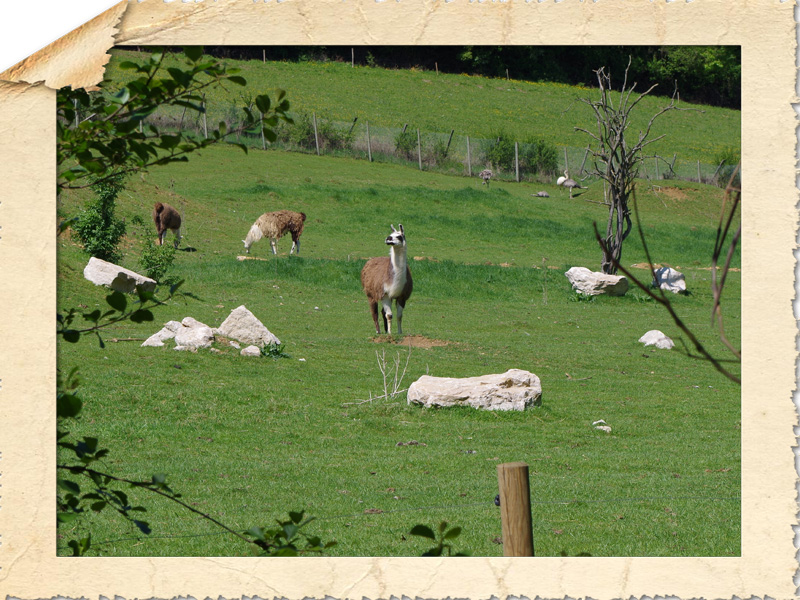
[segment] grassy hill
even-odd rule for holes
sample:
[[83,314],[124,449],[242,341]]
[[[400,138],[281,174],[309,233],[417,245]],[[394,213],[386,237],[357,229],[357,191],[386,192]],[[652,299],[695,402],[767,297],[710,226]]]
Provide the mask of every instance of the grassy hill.
[[[575,130],[575,126],[595,130],[591,109],[577,99],[596,96],[597,90],[552,83],[540,83],[462,75],[440,74],[419,70],[393,70],[351,65],[339,62],[225,61],[240,69],[249,83],[245,95],[240,88],[209,92],[207,99],[209,123],[237,119],[235,105],[245,105],[247,97],[281,88],[286,90],[294,113],[317,113],[318,117],[350,125],[357,116],[357,130],[362,136],[365,122],[369,120],[372,136],[383,136],[388,144],[406,123],[412,129],[419,128],[423,134],[448,134],[455,129],[457,151],[463,152],[463,136],[484,140],[508,132],[521,142],[537,136],[559,147],[559,159],[563,161],[563,147],[568,150],[570,165],[574,169],[580,166],[589,137]],[[670,160],[677,154],[676,171],[687,177],[695,177],[697,160],[704,165],[703,174],[717,166],[721,152],[740,146],[740,111],[680,103],[683,110],[666,113],[656,123],[652,136],[668,135],[648,149]],[[633,113],[632,131],[644,130],[650,117],[670,100],[656,95],[645,98]],[[129,51],[114,51],[105,76],[112,81],[123,82],[132,74],[117,67],[118,63],[138,53]],[[181,115],[177,112],[171,115],[178,120]],[[659,90],[669,95],[673,90]]]
[[[155,200],[167,201],[185,212],[185,239],[170,275],[185,280],[184,295],[155,310],[155,323],[125,323],[105,331],[105,348],[90,339],[59,346],[59,369],[81,368],[84,415],[71,429],[77,435],[95,435],[112,451],[106,465],[118,475],[141,479],[162,471],[187,502],[240,530],[269,523],[302,508],[318,518],[308,527],[326,540],[337,539],[332,556],[419,556],[429,545],[407,534],[417,522],[433,526],[444,520],[465,529],[455,548],[476,555],[501,555],[499,510],[494,505],[497,463],[522,460],[530,464],[535,542],[538,556],[586,553],[598,556],[728,556],[740,553],[740,389],[682,351],[645,348],[636,340],[652,328],[679,340],[679,332],[663,310],[635,288],[624,297],[586,299],[573,294],[563,272],[572,265],[599,268],[600,256],[591,222],[606,222],[600,185],[573,199],[556,186],[479,181],[352,159],[218,147],[130,181],[117,203],[128,224],[123,264],[136,270],[144,239],[156,236],[149,216]],[[722,195],[719,189],[694,183],[667,182],[639,187],[642,220],[654,260],[684,270],[691,295],[674,297],[676,310],[717,355],[725,352],[710,325],[709,262]],[[424,374],[460,377],[524,368],[542,378],[543,406],[523,413],[499,414],[468,410],[427,410],[407,406],[405,397],[363,402],[384,392],[377,359],[408,364],[403,388]],[[92,543],[102,554],[128,556],[239,555],[248,551],[238,542],[193,515],[131,490],[132,502],[146,505],[153,535],[145,538],[111,515],[90,516],[79,525],[92,528]],[[220,344],[218,354],[138,347],[167,321],[191,316],[214,327],[243,303],[283,341],[290,358],[246,358]],[[406,229],[416,289],[405,310],[403,341],[376,337],[357,276],[367,257],[388,254],[383,238],[400,221]],[[252,247],[253,260],[237,261],[247,229],[261,213],[283,207],[308,214],[301,256],[286,256],[291,242],[284,237],[274,258],[265,240]],[[59,241],[59,307],[100,308],[106,292],[81,278],[87,257],[66,234]],[[728,333],[739,344],[740,272],[732,272],[725,299]],[[78,213],[87,193],[63,193],[59,209],[64,216]],[[622,252],[625,264],[642,263],[644,254],[634,233]],[[613,427],[610,435],[591,427],[600,418]],[[398,79],[431,75],[395,73]],[[551,198],[532,196],[543,188]]]

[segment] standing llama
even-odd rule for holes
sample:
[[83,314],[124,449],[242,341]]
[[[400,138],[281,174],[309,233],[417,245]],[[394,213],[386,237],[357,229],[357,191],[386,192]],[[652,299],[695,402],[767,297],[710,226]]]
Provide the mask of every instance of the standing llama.
[[277,240],[287,233],[291,233],[293,243],[289,254],[300,251],[300,236],[303,230],[306,217],[304,213],[284,210],[262,214],[251,227],[246,237],[243,241],[246,250],[248,254],[253,243],[264,237],[270,238],[272,253],[277,255],[276,244]]
[[368,299],[377,334],[380,334],[378,315],[378,302],[382,305],[381,310],[385,332],[391,336],[391,325],[393,317],[392,308],[392,300],[396,300],[397,324],[397,334],[402,336],[402,315],[405,304],[412,292],[413,284],[410,270],[407,263],[406,240],[403,227],[400,223],[398,231],[391,225],[392,233],[386,238],[385,243],[390,246],[390,257],[378,257],[369,259],[361,273],[361,282]]
[[168,230],[172,231],[175,237],[174,242],[175,247],[177,250],[181,238],[180,234],[181,220],[181,216],[175,208],[167,204],[156,202],[154,206],[153,219],[158,233],[157,245],[163,245]]

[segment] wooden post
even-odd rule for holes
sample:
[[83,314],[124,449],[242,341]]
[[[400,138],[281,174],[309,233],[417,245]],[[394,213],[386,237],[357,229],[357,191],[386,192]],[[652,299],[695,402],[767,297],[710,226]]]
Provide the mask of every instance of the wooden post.
[[407,129],[408,125],[407,123],[403,125],[402,133],[405,133]]
[[419,169],[422,170],[421,146],[421,142],[420,131],[418,127],[417,129],[418,147],[418,151]]
[[261,129],[262,149],[266,151],[266,142],[264,132],[263,118],[263,114],[259,111],[261,125]]
[[366,125],[367,140],[368,152],[368,156],[369,162],[372,162],[371,147],[371,142],[369,128],[369,124],[367,120]]
[[445,156],[446,155],[449,153],[449,149],[454,133],[454,129],[452,129],[448,141],[445,152]]
[[516,182],[520,182],[519,164],[518,149],[518,142],[515,142],[515,164],[516,178]]
[[534,556],[528,465],[522,462],[503,463],[497,466],[502,526],[502,533],[504,556]]
[[655,159],[656,179],[656,180],[660,179],[660,175],[658,163],[658,156],[656,156]]
[[584,172],[584,169],[588,154],[590,150],[590,146],[588,144],[587,147],[582,163],[581,167],[578,174],[579,178]]
[[437,75],[439,74],[438,67],[438,62],[435,62],[436,73]]
[[697,180],[699,184],[701,181],[700,166],[700,162],[698,159],[697,164]]
[[202,104],[203,114],[204,136],[207,140],[208,137],[207,126],[207,113],[205,99],[205,93],[203,96]]
[[506,71],[507,80],[509,80],[509,71],[507,68]]
[[351,47],[351,67],[355,68],[354,67],[354,47]]
[[565,145],[564,149],[565,163],[565,170],[569,170],[568,160],[567,149]]
[[320,152],[318,134],[316,116],[315,112],[312,113],[314,133],[315,137],[315,141],[316,151],[317,155],[320,155]]
[[468,176],[471,177],[472,175],[471,164],[470,143],[469,136],[466,137],[467,149],[467,158]]
[[266,63],[266,53],[265,49],[262,49],[263,57],[263,62]]

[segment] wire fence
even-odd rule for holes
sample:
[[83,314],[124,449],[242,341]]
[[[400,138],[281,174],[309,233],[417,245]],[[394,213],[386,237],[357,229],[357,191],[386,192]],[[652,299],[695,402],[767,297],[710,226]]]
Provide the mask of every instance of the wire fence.
[[[484,168],[491,168],[495,179],[507,181],[554,183],[557,176],[567,168],[571,177],[585,184],[599,180],[591,174],[592,159],[587,147],[561,146],[557,148],[555,160],[545,170],[526,161],[526,153],[533,142],[529,140],[512,140],[517,146],[517,160],[510,164],[498,165],[487,157],[487,150],[495,140],[470,136],[458,131],[423,131],[406,122],[393,127],[375,125],[357,117],[347,122],[328,119],[314,113],[294,113],[294,126],[280,123],[277,128],[278,140],[272,143],[266,140],[260,131],[239,132],[232,140],[254,149],[277,149],[367,160],[372,162],[400,164],[418,169],[468,177],[475,176]],[[736,165],[703,163],[674,154],[670,156],[655,156],[645,159],[640,168],[640,178],[652,181],[678,180],[699,182],[725,187]],[[175,108],[161,109],[147,119],[163,131],[190,131],[199,136],[208,137],[209,127],[216,128],[223,121],[230,132],[240,130],[244,113],[233,104],[218,106],[204,105],[205,113],[196,113],[191,117]]]

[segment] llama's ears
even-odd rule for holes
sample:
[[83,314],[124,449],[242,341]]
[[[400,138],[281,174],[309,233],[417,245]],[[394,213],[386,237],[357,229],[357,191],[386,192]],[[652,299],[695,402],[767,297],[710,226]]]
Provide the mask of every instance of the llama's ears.
[[[390,224],[390,225],[392,232],[397,232],[397,230],[395,229],[393,224]],[[401,227],[402,229],[402,226]]]
[[400,233],[404,235],[404,229],[402,225],[403,224],[399,224],[399,229]]

